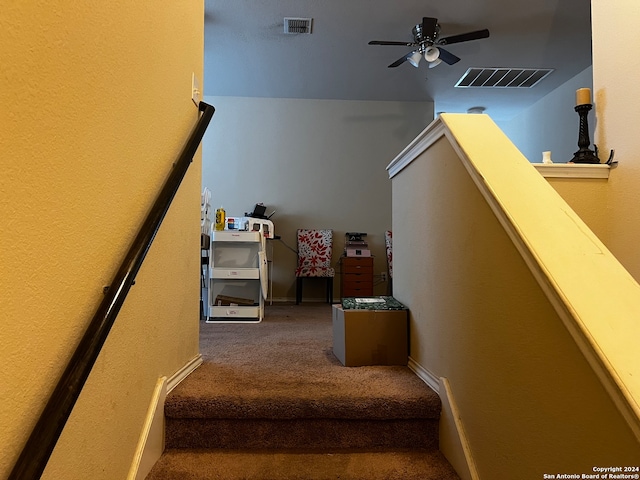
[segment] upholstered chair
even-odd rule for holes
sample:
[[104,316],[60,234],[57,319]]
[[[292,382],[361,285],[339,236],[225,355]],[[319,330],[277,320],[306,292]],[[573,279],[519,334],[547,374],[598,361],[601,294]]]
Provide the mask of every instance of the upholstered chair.
[[304,278],[325,278],[327,291],[326,294],[326,299],[328,303],[333,303],[333,278],[335,275],[335,270],[331,267],[332,249],[333,231],[329,229],[298,229],[297,234],[298,265],[295,272],[296,280],[296,305],[302,301],[302,284]]

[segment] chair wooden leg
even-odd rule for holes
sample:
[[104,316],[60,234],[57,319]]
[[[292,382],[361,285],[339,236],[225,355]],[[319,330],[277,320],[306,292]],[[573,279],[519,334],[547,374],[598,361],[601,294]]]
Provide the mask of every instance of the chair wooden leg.
[[334,303],[333,302],[333,277],[328,277],[327,280],[327,302],[330,304]]
[[302,300],[302,277],[297,277],[296,280],[296,305],[298,305]]

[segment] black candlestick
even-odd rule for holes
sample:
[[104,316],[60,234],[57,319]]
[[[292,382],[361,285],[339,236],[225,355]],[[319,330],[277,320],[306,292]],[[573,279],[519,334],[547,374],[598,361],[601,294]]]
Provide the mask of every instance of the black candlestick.
[[574,156],[570,163],[574,163],[597,164],[601,163],[596,153],[592,150],[588,148],[590,144],[588,124],[587,116],[589,111],[592,109],[592,104],[584,104],[575,106],[575,111],[579,114],[580,120],[578,142],[579,150],[573,154]]

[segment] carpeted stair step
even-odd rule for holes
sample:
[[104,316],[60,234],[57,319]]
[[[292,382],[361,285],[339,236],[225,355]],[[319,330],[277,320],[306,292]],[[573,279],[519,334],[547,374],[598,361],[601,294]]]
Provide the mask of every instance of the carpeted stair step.
[[354,369],[328,364],[334,370],[333,375],[317,372],[310,379],[301,374],[297,382],[283,381],[273,374],[270,384],[265,383],[269,376],[245,373],[241,384],[226,378],[218,365],[205,363],[168,396],[165,404],[166,428],[166,445],[170,448],[208,448],[301,449],[330,448],[337,449],[360,448],[437,448],[439,418],[441,406],[439,397],[406,367],[370,367]]
[[146,480],[303,480],[372,480],[376,479],[395,480],[460,480],[455,472],[438,450],[398,450],[379,452],[355,451],[325,452],[277,451],[247,451],[171,449],[165,452]]
[[382,480],[460,480],[438,449],[438,428],[441,406],[439,396],[405,366],[370,366],[349,368],[341,365],[332,351],[331,308],[325,305],[269,307],[261,324],[203,324],[200,331],[201,347],[204,363],[167,396],[165,404],[165,442],[167,449],[149,475],[147,480],[192,479],[259,480]]

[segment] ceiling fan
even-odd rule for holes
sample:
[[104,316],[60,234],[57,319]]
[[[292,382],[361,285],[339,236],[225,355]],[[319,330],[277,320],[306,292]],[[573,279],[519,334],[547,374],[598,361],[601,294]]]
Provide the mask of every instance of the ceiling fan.
[[390,68],[397,67],[407,61],[417,68],[420,60],[423,56],[428,63],[430,68],[434,67],[443,61],[451,66],[461,60],[460,58],[441,47],[442,46],[485,38],[489,38],[489,30],[485,29],[474,31],[442,38],[440,38],[440,26],[437,22],[437,18],[427,17],[423,17],[422,23],[415,25],[412,30],[414,41],[410,42],[388,41],[370,41],[368,45],[387,45],[398,46],[417,47],[416,49],[408,53],[388,66]]

